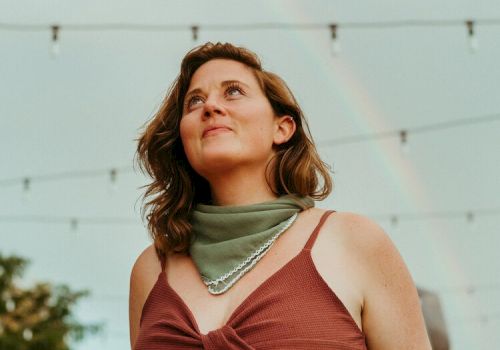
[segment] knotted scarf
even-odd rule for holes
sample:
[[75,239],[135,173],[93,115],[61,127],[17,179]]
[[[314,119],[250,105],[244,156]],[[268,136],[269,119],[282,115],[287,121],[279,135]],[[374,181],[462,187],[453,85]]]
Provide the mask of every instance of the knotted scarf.
[[275,241],[285,230],[291,226],[297,217],[299,212],[314,206],[314,201],[309,197],[302,197],[291,195],[285,195],[274,200],[257,204],[238,206],[221,206],[198,204],[193,211],[191,216],[192,232],[192,239],[190,247],[190,254],[201,275],[204,282],[208,287],[209,292],[213,294],[220,294],[225,292],[258,262],[269,250]]

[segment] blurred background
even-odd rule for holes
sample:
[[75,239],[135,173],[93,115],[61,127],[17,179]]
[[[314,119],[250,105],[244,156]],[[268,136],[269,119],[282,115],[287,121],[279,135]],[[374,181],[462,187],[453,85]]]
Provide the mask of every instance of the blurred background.
[[[354,2],[331,0],[301,1],[170,1],[166,0],[136,1],[20,1],[1,0],[0,11],[0,255],[17,256],[30,260],[23,274],[13,280],[19,288],[29,288],[37,283],[66,284],[73,290],[90,290],[73,307],[74,318],[83,324],[103,324],[102,331],[79,342],[66,338],[72,349],[129,349],[128,312],[129,273],[136,258],[151,242],[140,214],[142,189],[149,179],[132,168],[137,136],[143,124],[153,116],[179,69],[180,60],[189,49],[207,41],[226,41],[252,49],[261,56],[264,67],[281,75],[295,94],[306,115],[322,158],[334,168],[334,194],[316,206],[363,214],[378,222],[394,241],[407,264],[418,287],[430,293],[442,312],[441,326],[451,349],[494,349],[500,341],[500,265],[498,261],[500,210],[500,93],[500,4],[494,0],[393,1],[385,0]],[[17,309],[9,294],[4,292],[0,315]],[[37,334],[19,329],[27,343]]]

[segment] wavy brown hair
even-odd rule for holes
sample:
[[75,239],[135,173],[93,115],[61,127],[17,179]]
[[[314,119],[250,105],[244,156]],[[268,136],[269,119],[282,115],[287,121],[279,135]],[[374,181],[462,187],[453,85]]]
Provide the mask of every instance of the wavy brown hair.
[[163,256],[170,252],[187,252],[190,244],[191,234],[189,219],[192,208],[198,203],[210,203],[211,197],[209,183],[194,171],[186,158],[180,137],[179,126],[183,111],[184,98],[193,75],[200,66],[213,59],[228,59],[240,62],[251,68],[262,90],[269,101],[276,116],[290,115],[296,123],[296,130],[293,135],[286,143],[275,146],[275,152],[268,182],[277,195],[292,194],[311,197],[318,200],[326,198],[332,189],[332,182],[329,172],[329,168],[320,158],[312,140],[306,120],[296,100],[284,81],[274,73],[263,70],[258,56],[250,50],[227,43],[207,43],[190,50],[182,60],[180,73],[171,85],[163,102],[156,114],[144,125],[144,129],[138,139],[136,159],[142,171],[147,173],[153,180],[150,184],[143,186],[147,188],[143,196],[143,203],[147,196],[149,200],[142,206],[142,215],[146,217],[149,231],[152,237],[158,255]]

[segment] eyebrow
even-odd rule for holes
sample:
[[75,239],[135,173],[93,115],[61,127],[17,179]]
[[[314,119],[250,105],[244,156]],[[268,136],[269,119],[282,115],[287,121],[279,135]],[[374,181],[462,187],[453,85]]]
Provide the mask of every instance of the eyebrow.
[[[220,83],[221,87],[226,87],[233,84],[238,84],[243,85],[248,88],[249,88],[249,85],[241,81],[237,80],[225,80]],[[200,88],[196,88],[185,94],[184,101],[187,101],[191,95],[197,94],[202,92],[202,89]]]

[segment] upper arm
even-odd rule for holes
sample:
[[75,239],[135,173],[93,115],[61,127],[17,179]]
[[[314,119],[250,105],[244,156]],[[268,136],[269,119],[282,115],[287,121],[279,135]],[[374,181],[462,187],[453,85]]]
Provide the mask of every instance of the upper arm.
[[130,277],[129,304],[129,317],[130,337],[131,347],[133,348],[139,332],[142,310],[145,302],[158,277],[161,267],[155,251],[154,245],[150,245],[141,253],[133,265]]
[[425,326],[417,291],[409,271],[398,251],[388,236],[379,225],[367,218],[360,215],[353,214],[351,219],[353,228],[356,233],[352,235],[357,247],[356,251],[362,264],[362,279],[363,303],[362,318],[363,330],[366,336],[368,348],[372,350],[385,349],[383,350],[400,349],[416,350],[421,349],[431,349]]

